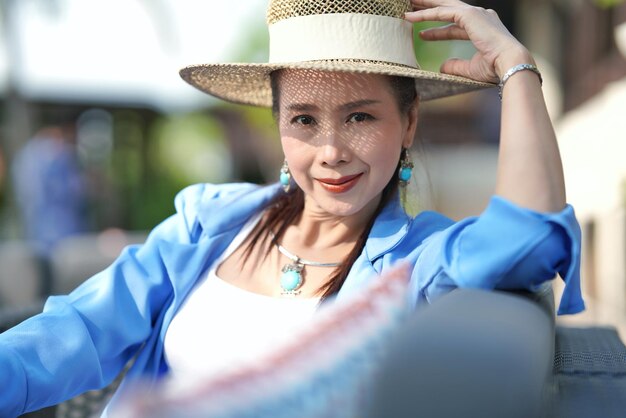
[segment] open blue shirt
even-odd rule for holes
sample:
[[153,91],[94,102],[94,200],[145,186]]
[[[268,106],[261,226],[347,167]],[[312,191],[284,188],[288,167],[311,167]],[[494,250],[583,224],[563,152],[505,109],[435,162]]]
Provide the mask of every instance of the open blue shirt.
[[[203,185],[186,187],[176,198],[176,213],[156,227],[143,245],[128,246],[109,268],[89,279],[69,295],[49,297],[43,313],[0,335],[0,417],[11,417],[63,401],[83,392],[108,385],[133,356],[137,357],[122,386],[138,376],[155,381],[168,371],[163,352],[163,342],[167,328],[180,305],[203,273],[226,248],[249,217],[263,209],[280,189],[278,184],[264,187],[249,184]],[[455,222],[435,212],[423,212],[414,218],[407,217],[396,198],[392,200],[377,217],[364,247],[337,296],[337,302],[375,278],[383,271],[401,260],[413,266],[409,297],[415,306],[429,302],[457,287],[536,290],[559,273],[565,281],[565,289],[559,307],[559,313],[575,313],[584,309],[580,291],[580,229],[570,206],[557,213],[540,213],[519,207],[495,195],[481,216]]]

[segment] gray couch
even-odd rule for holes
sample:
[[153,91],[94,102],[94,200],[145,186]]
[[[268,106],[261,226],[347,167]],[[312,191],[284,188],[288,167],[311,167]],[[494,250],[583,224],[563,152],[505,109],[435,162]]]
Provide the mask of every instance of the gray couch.
[[[553,297],[550,289],[540,294],[492,292],[469,290],[457,290],[417,312],[389,342],[389,348],[365,414],[367,418],[392,417],[462,417],[546,417],[569,418],[596,417],[626,417],[626,349],[613,328],[570,328],[555,326]],[[103,390],[90,392],[52,408],[26,415],[31,418],[86,418],[96,416],[117,385],[117,381]],[[0,332],[40,310],[41,303],[26,308],[0,311]]]
[[626,348],[614,329],[601,327],[583,328],[555,327],[553,294],[550,288],[540,294],[491,292],[468,290],[454,291],[414,316],[391,340],[368,410],[367,417],[391,417],[398,418],[419,416],[444,418],[463,417],[500,418],[555,417],[559,418],[626,417]]

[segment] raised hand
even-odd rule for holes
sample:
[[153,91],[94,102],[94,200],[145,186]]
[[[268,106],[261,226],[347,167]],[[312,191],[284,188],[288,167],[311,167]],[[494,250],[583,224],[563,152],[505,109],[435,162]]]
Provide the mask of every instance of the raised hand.
[[[519,71],[507,81],[502,101],[500,146],[496,189],[495,193],[506,198],[519,205],[539,211],[559,211],[565,206],[565,192],[562,168],[555,135],[546,108],[541,89],[540,78],[531,71]],[[405,18],[411,22],[434,21],[450,23],[441,27],[428,29],[420,33],[423,40],[470,40],[478,51],[470,60],[450,59],[441,66],[442,72],[487,82],[499,82],[507,71],[518,64],[535,64],[531,54],[503,25],[495,11],[469,5],[459,0],[411,0],[414,11],[405,14]]]
[[534,64],[534,60],[528,51],[507,29],[502,23],[494,10],[472,6],[458,0],[411,0],[414,11],[405,14],[405,18],[412,22],[432,21],[449,22],[449,25],[428,29],[420,32],[421,38],[427,41],[448,40],[470,40],[478,51],[470,60],[464,60],[453,58],[443,63],[440,72],[467,77],[478,81],[491,82],[498,82],[507,70],[513,66],[522,63]]

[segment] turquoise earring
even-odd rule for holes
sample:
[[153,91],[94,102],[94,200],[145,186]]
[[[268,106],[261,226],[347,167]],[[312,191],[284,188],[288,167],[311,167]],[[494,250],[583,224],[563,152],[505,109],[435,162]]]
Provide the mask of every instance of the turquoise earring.
[[411,159],[409,152],[407,148],[403,148],[401,153],[400,166],[398,173],[399,181],[399,186],[404,188],[408,184],[411,178],[414,165]]
[[287,160],[285,159],[280,171],[280,183],[285,193],[288,193],[291,187],[291,174],[288,167]]

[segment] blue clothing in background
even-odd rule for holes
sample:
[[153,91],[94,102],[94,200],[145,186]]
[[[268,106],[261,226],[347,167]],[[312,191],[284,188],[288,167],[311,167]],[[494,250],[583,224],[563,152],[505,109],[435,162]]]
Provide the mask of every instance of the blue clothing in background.
[[12,168],[12,173],[15,195],[21,210],[27,239],[32,243],[40,256],[46,257],[58,242],[67,237],[86,231],[86,191],[82,173],[79,166],[74,146],[67,143],[62,137],[48,136],[40,134],[27,142],[25,146],[17,153]]
[[[87,390],[104,387],[111,382],[133,355],[137,357],[118,393],[134,378],[140,377],[155,380],[168,372],[162,349],[165,333],[178,308],[201,276],[226,248],[250,216],[261,211],[280,189],[279,185],[264,187],[246,184],[196,185],[183,190],[176,198],[177,213],[163,222],[152,231],[144,245],[127,247],[114,264],[87,281],[68,296],[50,297],[43,313],[0,335],[0,416],[10,417],[63,401]],[[412,219],[405,214],[397,199],[393,199],[377,217],[361,254],[354,264],[334,303],[340,303],[345,296],[358,290],[384,270],[401,260],[413,266],[409,297],[415,306],[429,302],[457,287],[536,290],[559,272],[566,284],[558,313],[575,313],[584,309],[579,282],[580,248],[580,229],[570,206],[557,213],[543,214],[521,208],[500,197],[493,197],[483,215],[456,223],[436,212],[424,212]]]

